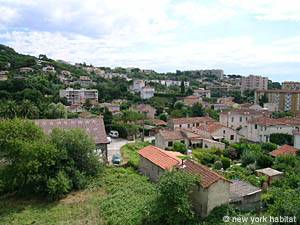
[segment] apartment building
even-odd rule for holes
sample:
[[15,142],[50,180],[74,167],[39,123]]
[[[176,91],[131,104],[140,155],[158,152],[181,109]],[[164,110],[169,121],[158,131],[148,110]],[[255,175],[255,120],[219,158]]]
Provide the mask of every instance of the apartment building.
[[60,90],[60,94],[59,92],[61,98],[67,98],[67,101],[73,105],[74,104],[80,104],[84,103],[88,99],[92,101],[98,101],[98,90],[94,89],[78,89],[68,88],[64,90]]
[[285,90],[300,90],[300,82],[290,81],[284,81],[282,84],[282,89]]
[[216,122],[215,120],[209,117],[186,117],[188,118],[182,117],[184,118],[173,118],[169,120],[168,121],[167,123],[169,128],[174,129],[183,128],[187,128],[198,127],[202,124],[207,124],[212,122]]
[[247,77],[242,77],[241,80],[241,91],[250,90],[254,90],[258,89],[263,90],[267,90],[268,88],[268,77],[264,77],[255,75],[250,75]]
[[268,103],[273,103],[275,108],[279,110],[280,111],[289,111],[296,112],[300,110],[300,90],[256,90],[255,93],[255,103],[257,103],[258,104],[260,99],[264,96],[266,96],[268,100]]

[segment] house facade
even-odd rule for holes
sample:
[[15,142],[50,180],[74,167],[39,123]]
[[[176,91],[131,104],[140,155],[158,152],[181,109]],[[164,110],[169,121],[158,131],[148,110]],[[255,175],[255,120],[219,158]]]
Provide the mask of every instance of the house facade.
[[180,157],[184,156],[181,153],[163,150],[153,146],[147,146],[139,151],[140,158],[139,171],[143,174],[147,176],[154,181],[158,181],[161,176],[167,171],[170,171],[175,169],[180,170],[195,175],[200,176],[200,183],[192,187],[190,195],[192,202],[193,207],[196,212],[203,217],[207,216],[215,207],[225,204],[229,202],[229,196],[230,182],[220,175],[207,167],[199,164],[191,160],[182,160]]
[[261,117],[248,122],[250,123],[249,124],[245,133],[247,139],[254,142],[269,142],[270,140],[270,135],[276,133],[288,134],[293,135],[294,130],[299,131],[300,125],[300,119],[298,118],[283,118],[275,119],[271,118]]
[[149,99],[153,97],[155,92],[155,89],[154,88],[149,86],[147,86],[143,87],[140,91],[140,97],[143,99]]
[[74,104],[81,104],[85,102],[88,100],[98,102],[98,90],[94,89],[78,89],[68,88],[64,90],[60,90],[59,95],[60,93],[60,97],[63,98],[65,97],[69,103]]
[[187,128],[197,127],[201,125],[202,124],[207,124],[211,122],[216,122],[215,120],[209,117],[190,117],[186,118],[175,118],[168,120],[167,124],[170,129]]

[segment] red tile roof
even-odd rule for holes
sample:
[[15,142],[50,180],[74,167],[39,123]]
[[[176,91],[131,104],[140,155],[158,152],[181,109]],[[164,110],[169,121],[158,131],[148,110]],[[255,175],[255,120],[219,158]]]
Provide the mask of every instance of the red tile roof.
[[289,145],[284,145],[275,150],[271,152],[270,151],[270,155],[274,156],[275,157],[287,154],[296,155],[298,151],[299,150]]
[[188,117],[186,118],[175,118],[171,119],[171,122],[175,124],[187,124],[198,123],[202,123],[215,122],[215,120],[209,117]]
[[175,152],[163,150],[157,147],[151,145],[146,147],[145,147],[138,152],[140,156],[141,156],[147,159],[153,163],[154,164],[165,170],[170,170],[175,166],[179,165],[182,161],[179,157],[184,155],[178,152]]
[[259,117],[261,118],[254,119],[250,121],[249,122],[249,123],[262,125],[266,126],[279,125],[292,125],[290,126],[296,125],[300,125],[300,118],[282,118],[276,119],[264,117]]
[[102,116],[97,118],[89,119],[48,119],[34,120],[34,123],[43,129],[43,130],[46,134],[50,134],[54,128],[71,129],[77,128],[85,130],[90,137],[92,137],[95,142],[95,144],[108,144],[108,142],[104,124]]
[[192,174],[199,175],[200,175],[201,181],[201,183],[200,183],[203,188],[207,188],[216,182],[220,180],[222,180],[230,183],[230,181],[229,181],[222,176],[215,172],[209,168],[201,164],[199,164],[191,160],[185,160],[182,167],[180,167],[182,170]]
[[184,137],[180,131],[176,130],[177,131],[169,130],[160,130],[159,133],[165,140],[180,140],[184,139]]

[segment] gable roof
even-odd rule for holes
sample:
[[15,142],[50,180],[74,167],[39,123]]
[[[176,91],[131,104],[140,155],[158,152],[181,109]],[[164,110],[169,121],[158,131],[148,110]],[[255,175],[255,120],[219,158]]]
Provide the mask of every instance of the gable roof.
[[275,157],[287,154],[296,155],[298,151],[299,150],[289,145],[285,145],[287,144],[284,145],[269,153],[271,156]]
[[247,182],[246,182],[239,180],[231,180],[229,196],[230,202],[234,202],[241,201],[243,197],[249,196],[253,195],[262,191],[261,189],[254,186]]
[[174,130],[159,130],[159,134],[166,140],[180,140],[184,139],[184,137],[180,131],[178,130],[172,131]]
[[216,182],[220,180],[222,180],[230,183],[230,181],[229,181],[222,176],[215,172],[209,168],[201,164],[199,164],[191,160],[188,160],[184,161],[183,165],[180,169],[189,173],[197,175],[200,175],[201,179],[201,183],[200,183],[203,188],[207,188]]
[[76,119],[47,119],[33,120],[34,123],[43,129],[43,130],[46,134],[50,134],[54,128],[69,129],[73,129],[77,128],[85,130],[88,135],[94,140],[95,144],[108,144],[107,136],[106,133],[104,125],[103,118],[101,117],[97,117],[99,118],[83,119],[84,118]]
[[138,105],[134,108],[137,108],[135,109],[141,112],[145,112],[156,111],[156,109],[150,105],[148,104],[140,104]]
[[182,161],[179,157],[184,155],[178,152],[169,151],[163,150],[157,147],[150,145],[139,150],[139,155],[147,159],[153,163],[154,164],[165,170],[170,170],[175,166],[179,165]]

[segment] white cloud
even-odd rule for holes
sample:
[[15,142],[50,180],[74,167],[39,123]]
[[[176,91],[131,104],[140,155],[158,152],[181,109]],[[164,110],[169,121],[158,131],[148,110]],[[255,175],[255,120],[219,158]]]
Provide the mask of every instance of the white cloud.
[[214,23],[220,22],[228,19],[231,18],[237,14],[236,11],[229,7],[222,7],[222,5],[217,3],[212,4],[208,5],[200,2],[198,1],[186,1],[175,5],[174,8],[175,11],[175,15],[180,16],[192,23],[199,26],[206,25],[210,25]]
[[19,16],[19,15],[16,9],[9,7],[4,6],[0,6],[0,24],[5,24],[10,23],[17,19]]
[[233,7],[237,11],[243,10],[245,14],[252,14],[256,18],[260,20],[277,21],[295,21],[300,22],[300,0],[219,0],[223,5],[229,7]]

